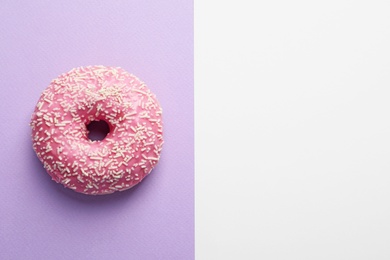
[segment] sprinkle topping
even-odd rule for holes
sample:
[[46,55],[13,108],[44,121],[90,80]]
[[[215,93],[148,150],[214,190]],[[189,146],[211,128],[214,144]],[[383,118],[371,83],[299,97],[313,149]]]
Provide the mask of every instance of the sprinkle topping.
[[[33,147],[38,157],[43,163],[46,170],[56,182],[61,183],[66,187],[85,194],[107,194],[128,189],[139,183],[143,178],[147,176],[158,162],[163,143],[162,130],[161,108],[154,94],[136,77],[117,67],[91,66],[76,68],[55,78],[41,95],[31,119]],[[98,141],[92,141],[88,139],[87,125],[94,120],[105,120],[110,127],[110,131],[104,140]]]

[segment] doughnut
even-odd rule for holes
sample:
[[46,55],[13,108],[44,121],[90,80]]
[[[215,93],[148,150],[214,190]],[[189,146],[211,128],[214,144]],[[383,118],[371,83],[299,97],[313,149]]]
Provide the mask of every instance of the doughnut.
[[[66,187],[80,193],[91,195],[101,195],[129,189],[141,182],[152,170],[159,161],[163,143],[162,109],[156,97],[145,84],[135,76],[118,67],[93,66],[75,68],[51,81],[48,87],[43,91],[32,115],[31,122],[33,148],[37,156],[52,179]],[[87,127],[90,123],[96,121],[104,121],[108,126],[109,131],[103,140],[92,140],[88,138],[89,131]]]

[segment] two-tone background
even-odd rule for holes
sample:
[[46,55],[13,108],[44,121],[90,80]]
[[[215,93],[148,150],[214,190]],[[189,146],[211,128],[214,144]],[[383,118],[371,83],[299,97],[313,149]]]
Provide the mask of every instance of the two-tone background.
[[[40,1],[2,1],[0,8],[0,116],[1,120],[0,189],[0,259],[219,259],[311,260],[316,259],[390,259],[390,134],[389,112],[390,108],[390,5],[385,1],[204,1],[137,1]],[[99,64],[120,66],[140,77],[157,95],[164,109],[165,144],[160,163],[142,184],[127,192],[101,197],[84,196],[65,189],[51,181],[32,151],[28,123],[36,101],[51,79],[75,66]]]

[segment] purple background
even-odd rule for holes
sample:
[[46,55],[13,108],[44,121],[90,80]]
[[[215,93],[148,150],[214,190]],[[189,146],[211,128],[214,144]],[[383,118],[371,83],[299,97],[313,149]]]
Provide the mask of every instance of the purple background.
[[[0,114],[1,118],[0,221],[0,259],[194,259],[194,199],[193,128],[193,2],[180,0],[158,1],[134,1],[12,1],[2,1],[0,8],[0,69],[1,91]],[[78,194],[53,182],[45,171],[32,150],[29,123],[31,114],[40,94],[53,78],[75,66],[100,65],[119,66],[141,78],[157,96],[163,108],[165,142],[159,164],[141,184],[125,192],[96,197]]]

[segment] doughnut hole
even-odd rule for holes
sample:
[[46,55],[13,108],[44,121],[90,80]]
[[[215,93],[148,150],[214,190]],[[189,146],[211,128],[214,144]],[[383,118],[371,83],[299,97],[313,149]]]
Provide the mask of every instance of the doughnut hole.
[[92,141],[103,141],[110,131],[110,127],[109,125],[106,121],[102,120],[94,120],[87,124],[86,127],[88,131],[88,139]]

